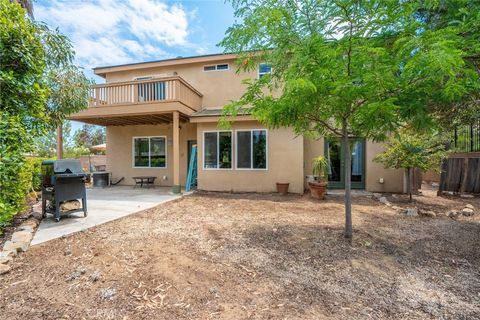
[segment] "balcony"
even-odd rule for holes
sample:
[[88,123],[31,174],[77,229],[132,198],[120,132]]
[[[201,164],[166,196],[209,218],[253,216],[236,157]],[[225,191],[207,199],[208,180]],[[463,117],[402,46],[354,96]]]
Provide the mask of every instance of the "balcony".
[[201,109],[202,105],[202,94],[194,88],[178,75],[174,77],[169,77],[145,80],[104,84],[96,85],[91,88],[91,97],[87,109],[79,112],[70,116],[69,119],[95,124],[104,125],[154,124],[160,123],[171,122],[171,116],[173,111],[178,111],[181,119],[186,120],[190,114]]

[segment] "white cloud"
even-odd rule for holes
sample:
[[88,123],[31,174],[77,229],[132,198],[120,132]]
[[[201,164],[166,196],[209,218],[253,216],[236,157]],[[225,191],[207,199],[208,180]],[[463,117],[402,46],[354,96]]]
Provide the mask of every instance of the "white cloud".
[[138,36],[141,40],[153,39],[157,41],[162,42],[170,46],[177,45],[184,45],[187,41],[187,29],[188,25],[187,14],[183,8],[179,5],[175,4],[169,7],[165,3],[154,2],[146,0],[130,0],[128,6],[133,9],[124,13],[130,23],[129,26],[132,33]]
[[126,1],[106,0],[85,2],[53,0],[44,5],[35,5],[35,16],[37,20],[43,21],[53,28],[57,27],[72,40],[75,48],[78,63],[86,68],[164,58],[172,56],[167,53],[169,48],[190,48],[197,52],[204,49],[188,42],[189,30],[189,22],[196,13],[186,11],[180,4],[170,4],[156,0],[130,0]]

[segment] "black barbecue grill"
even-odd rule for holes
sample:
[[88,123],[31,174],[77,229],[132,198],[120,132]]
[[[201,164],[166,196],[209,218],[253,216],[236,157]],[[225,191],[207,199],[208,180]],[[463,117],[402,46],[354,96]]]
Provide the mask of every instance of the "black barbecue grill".
[[64,159],[66,160],[48,160],[42,162],[42,213],[45,218],[47,213],[53,213],[57,223],[60,219],[60,206],[63,202],[82,199],[82,209],[68,211],[70,213],[83,211],[86,218],[87,214],[86,192],[85,183],[88,175],[82,170],[80,161],[76,160]]

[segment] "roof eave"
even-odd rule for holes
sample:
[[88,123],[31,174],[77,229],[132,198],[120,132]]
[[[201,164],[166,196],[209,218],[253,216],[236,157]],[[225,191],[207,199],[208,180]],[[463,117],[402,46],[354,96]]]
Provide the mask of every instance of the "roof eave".
[[215,61],[220,60],[230,60],[235,59],[239,56],[237,54],[227,53],[221,53],[219,54],[214,54],[188,57],[184,57],[169,59],[154,61],[117,65],[93,68],[94,73],[99,76],[105,78],[107,73],[114,72],[135,70],[156,67],[163,67],[175,65],[181,65],[195,63],[206,63]]

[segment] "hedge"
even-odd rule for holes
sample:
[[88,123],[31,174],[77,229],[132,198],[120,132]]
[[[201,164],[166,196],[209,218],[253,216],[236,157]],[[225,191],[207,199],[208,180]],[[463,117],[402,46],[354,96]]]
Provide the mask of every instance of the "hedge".
[[26,199],[32,188],[36,190],[40,190],[40,179],[41,163],[45,158],[26,158],[16,163],[12,161],[8,163],[2,163],[2,177],[0,197],[0,234],[2,234],[2,230],[11,222],[15,214],[26,210]]

